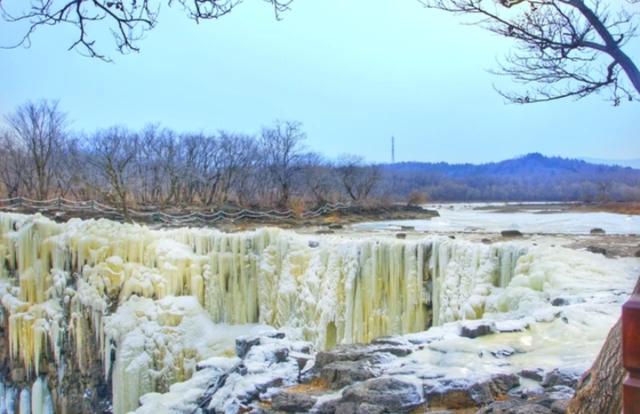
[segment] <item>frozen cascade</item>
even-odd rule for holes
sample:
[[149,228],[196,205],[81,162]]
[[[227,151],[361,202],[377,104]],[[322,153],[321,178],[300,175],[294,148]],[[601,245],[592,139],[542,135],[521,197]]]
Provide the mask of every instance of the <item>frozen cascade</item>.
[[20,393],[19,402],[19,414],[31,414],[31,396],[30,392],[28,388],[24,388]]
[[342,343],[367,342],[379,336],[407,334],[459,319],[482,318],[486,299],[493,287],[504,287],[512,279],[518,260],[528,252],[517,243],[487,245],[435,237],[418,240],[398,240],[387,237],[363,240],[328,236],[321,238],[318,247],[309,247],[310,236],[277,229],[262,229],[250,232],[229,234],[210,229],[151,230],[143,226],[116,223],[106,220],[73,220],[61,225],[38,215],[0,214],[0,297],[3,316],[0,323],[7,325],[11,363],[21,365],[34,383],[31,392],[40,401],[27,404],[34,412],[47,412],[51,399],[46,383],[37,376],[49,362],[63,370],[65,352],[70,352],[82,374],[89,372],[96,358],[104,364],[104,375],[112,380],[116,414],[137,407],[138,398],[147,391],[166,390],[172,383],[189,379],[197,361],[225,353],[225,346],[215,346],[215,335],[193,335],[206,331],[216,332],[216,324],[242,325],[258,324],[285,328],[322,349]]

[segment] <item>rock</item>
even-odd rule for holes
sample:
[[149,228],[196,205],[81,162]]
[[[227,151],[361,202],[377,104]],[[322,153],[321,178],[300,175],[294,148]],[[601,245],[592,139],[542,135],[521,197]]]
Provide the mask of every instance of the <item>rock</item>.
[[502,237],[513,238],[519,237],[523,237],[523,235],[520,231],[516,230],[505,230],[501,232]]
[[335,223],[333,224],[329,224],[328,227],[329,229],[336,230],[342,229],[344,228],[342,224],[339,224]]
[[320,243],[317,241],[312,240],[308,242],[308,246],[311,248],[315,248],[319,247]]
[[477,322],[475,323],[467,323],[461,327],[460,336],[473,339],[482,336],[488,335],[496,332],[497,330],[495,324],[492,322]]
[[322,235],[334,234],[335,232],[333,230],[329,230],[321,229],[316,231],[315,234]]
[[590,230],[590,234],[594,235],[599,234],[606,234],[605,230],[601,228],[594,228]]
[[397,337],[389,336],[383,336],[374,339],[371,342],[372,345],[383,345],[400,346],[404,346],[409,344],[409,342],[403,339]]
[[548,408],[544,406],[526,401],[518,400],[510,400],[506,401],[496,401],[479,410],[476,414],[552,414],[552,411]]
[[562,414],[566,413],[570,400],[571,399],[568,399],[564,400],[558,400],[554,402],[551,406],[551,411],[556,414]]
[[578,379],[578,375],[575,373],[566,371],[562,371],[558,369],[554,369],[546,374],[542,382],[542,387],[549,388],[557,386],[564,386],[569,387],[573,389],[577,386]]
[[413,351],[411,348],[399,346],[384,346],[380,347],[372,348],[376,351],[374,352],[383,353],[389,353],[395,356],[402,357],[402,356],[406,356],[412,353]]
[[604,248],[596,246],[588,246],[587,249],[588,251],[593,253],[596,254],[600,254],[605,255],[607,254],[607,250]]
[[508,393],[508,391],[520,385],[520,382],[518,376],[511,374],[498,374],[491,378],[489,385],[494,399],[502,397]]
[[446,380],[429,384],[425,384],[425,396],[430,407],[443,407],[449,409],[462,409],[481,406],[489,403],[497,399],[504,399],[510,390],[520,385],[519,379],[516,375],[510,374],[499,374],[484,382],[473,383],[462,381],[454,381]]
[[275,395],[272,399],[272,408],[278,411],[291,412],[308,412],[315,404],[318,398],[302,393],[292,393],[284,391]]
[[414,231],[415,229],[415,227],[413,226],[403,225],[399,228],[403,231]]
[[388,411],[384,408],[384,407],[376,405],[365,403],[359,405],[356,411],[357,414],[383,414]]
[[508,396],[521,399],[527,399],[538,398],[544,395],[545,391],[543,387],[539,385],[523,387],[518,387],[509,391]]
[[260,344],[263,337],[277,339],[283,339],[285,336],[285,334],[281,332],[276,332],[272,333],[255,336],[237,337],[235,347],[237,357],[244,358],[252,347]]
[[640,257],[640,250],[639,250],[635,252],[635,257]]
[[492,242],[491,240],[487,238],[483,238],[482,240],[481,238],[481,242],[484,244],[491,244]]
[[345,403],[340,403],[336,406],[335,410],[335,414],[356,414],[358,406],[356,403],[350,402],[343,402]]
[[332,398],[334,399],[325,400],[319,403],[314,407],[313,412],[315,414],[335,414],[340,402],[340,398]]
[[322,351],[317,353],[315,359],[315,365],[316,369],[320,370],[325,366],[334,362],[343,361],[351,361],[370,360],[374,358],[368,347],[360,347],[353,345],[351,346],[337,347],[330,351]]
[[406,233],[396,233],[396,238],[401,239],[406,239],[407,236]]
[[557,400],[562,400],[571,399],[575,394],[575,389],[572,387],[564,385],[556,385],[546,390],[546,395],[548,398],[549,404],[549,408],[553,402]]
[[308,362],[312,359],[312,356],[306,353],[298,352],[289,352],[289,357],[296,361],[299,371],[301,371],[306,367]]
[[351,402],[359,404],[361,408],[364,404],[383,407],[387,412],[396,413],[408,412],[422,405],[425,401],[421,384],[418,382],[409,381],[391,377],[385,377],[372,379],[356,384],[350,386],[343,391],[342,397],[342,401],[347,402]]
[[529,379],[540,382],[543,381],[544,377],[544,371],[541,369],[527,369],[520,371],[519,374],[521,377]]
[[321,369],[320,374],[321,378],[325,380],[333,389],[339,389],[354,383],[355,382],[364,381],[375,377],[376,373],[372,367],[369,361],[363,360],[359,361],[337,361],[326,365]]
[[497,358],[505,358],[513,355],[517,352],[511,347],[506,347],[504,348],[498,349],[490,352],[492,355]]
[[425,385],[424,393],[429,407],[447,408],[456,410],[474,407],[478,407],[491,401],[491,397],[488,387],[482,384],[472,384],[461,382],[445,381],[444,384],[440,383],[435,386]]
[[452,239],[456,239],[456,236],[454,235],[449,235],[449,238]]
[[276,362],[279,363],[286,361],[289,355],[289,349],[287,348],[278,348],[280,349],[276,349],[273,353]]
[[570,304],[569,300],[564,298],[560,298],[560,297],[552,300],[551,303],[552,306],[566,306]]

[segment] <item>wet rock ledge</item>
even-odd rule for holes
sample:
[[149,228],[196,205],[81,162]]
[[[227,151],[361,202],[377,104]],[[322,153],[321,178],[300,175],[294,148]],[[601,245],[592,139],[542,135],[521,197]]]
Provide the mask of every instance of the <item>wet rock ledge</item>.
[[[262,336],[239,338],[236,345],[237,359],[216,358],[199,364],[197,374],[183,386],[193,394],[193,387],[202,387],[196,398],[183,397],[179,405],[169,408],[204,412],[212,414],[234,412],[261,414],[302,413],[333,414],[433,413],[522,414],[563,414],[578,381],[577,374],[558,370],[546,372],[540,369],[525,370],[517,374],[503,373],[480,379],[461,379],[453,380],[412,371],[409,364],[404,364],[415,351],[424,348],[428,343],[410,342],[400,338],[381,338],[368,345],[341,346],[331,351],[314,353],[308,343],[289,340],[283,332],[274,332]],[[144,396],[142,412],[153,412],[152,397]]]

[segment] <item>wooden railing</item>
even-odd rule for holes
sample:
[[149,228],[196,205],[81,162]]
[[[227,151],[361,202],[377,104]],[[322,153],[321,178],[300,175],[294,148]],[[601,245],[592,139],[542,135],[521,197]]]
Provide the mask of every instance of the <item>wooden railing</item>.
[[[250,219],[275,220],[284,220],[294,218],[311,219],[338,211],[347,209],[351,207],[351,203],[342,203],[338,202],[323,205],[314,210],[307,210],[298,214],[291,209],[283,210],[271,210],[267,211],[244,209],[231,211],[221,210],[191,210],[173,214],[164,211],[158,207],[148,206],[144,210],[128,209],[128,216],[133,219],[145,219],[161,223],[174,225],[205,224],[211,224],[228,219],[232,221]],[[39,212],[56,211],[68,211],[79,212],[84,211],[107,215],[121,219],[125,218],[120,209],[104,204],[95,200],[82,201],[70,200],[62,198],[56,198],[48,200],[36,200],[20,197],[5,199],[0,199],[0,211],[13,211],[25,208]]]
[[624,414],[636,414],[640,413],[640,294],[635,294],[623,305],[622,320],[622,334],[623,364],[629,375],[625,381],[623,387],[623,408]]

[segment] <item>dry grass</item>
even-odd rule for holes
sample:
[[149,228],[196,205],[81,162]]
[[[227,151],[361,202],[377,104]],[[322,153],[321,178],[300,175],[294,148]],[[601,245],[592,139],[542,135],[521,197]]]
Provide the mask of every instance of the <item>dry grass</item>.
[[640,215],[640,202],[607,202],[609,203],[587,204],[583,204],[577,205],[571,209],[575,211],[600,212],[606,212],[622,214],[633,215]]
[[304,383],[295,385],[291,387],[285,389],[286,392],[294,394],[309,394],[311,395],[316,394],[325,393],[329,391],[329,387],[326,381],[321,378],[315,378],[308,383]]

